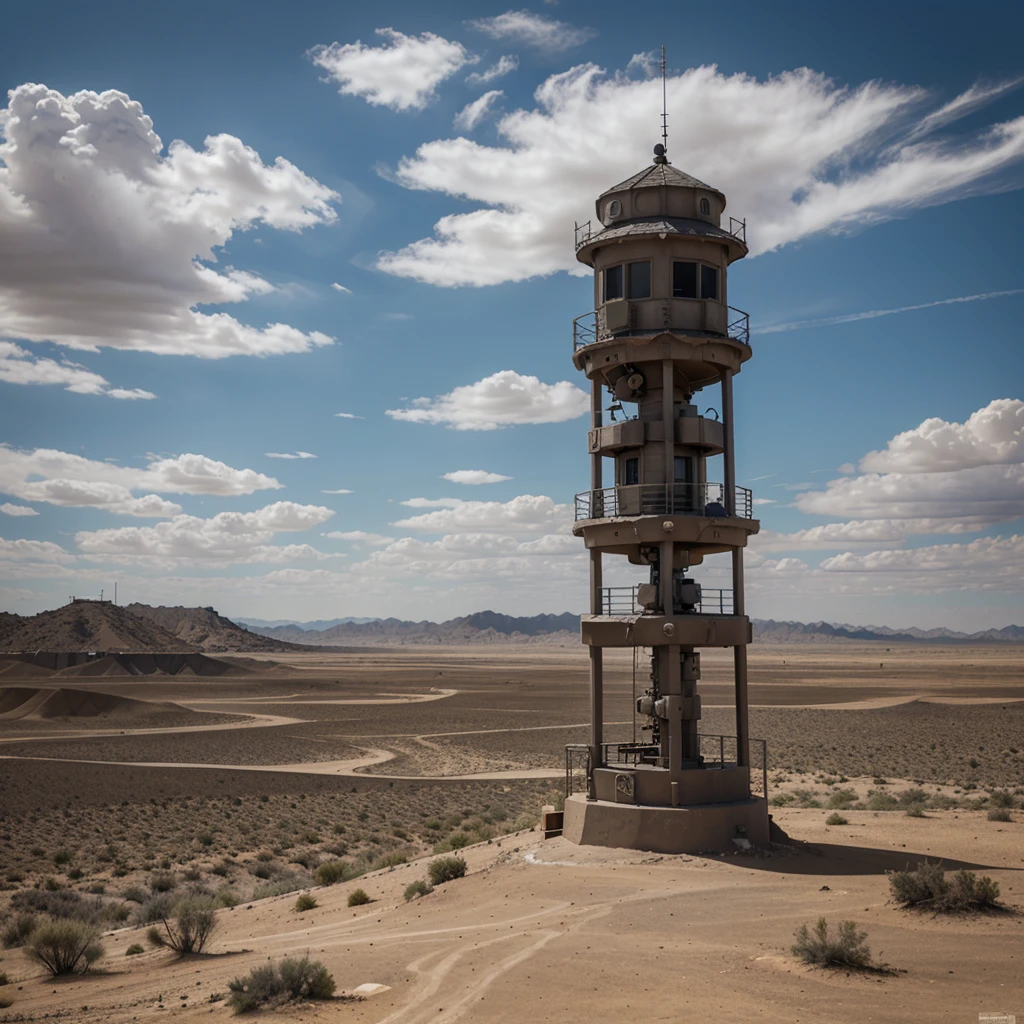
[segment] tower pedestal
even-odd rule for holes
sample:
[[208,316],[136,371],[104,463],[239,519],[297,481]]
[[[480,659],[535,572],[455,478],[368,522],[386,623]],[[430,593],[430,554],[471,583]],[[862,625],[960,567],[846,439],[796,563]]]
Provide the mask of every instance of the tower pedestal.
[[583,794],[573,794],[565,800],[563,836],[575,844],[623,848],[665,853],[735,852],[738,845],[732,841],[742,837],[755,846],[769,846],[769,821],[766,800],[756,797],[734,802],[674,807],[647,806],[601,800],[588,800]]

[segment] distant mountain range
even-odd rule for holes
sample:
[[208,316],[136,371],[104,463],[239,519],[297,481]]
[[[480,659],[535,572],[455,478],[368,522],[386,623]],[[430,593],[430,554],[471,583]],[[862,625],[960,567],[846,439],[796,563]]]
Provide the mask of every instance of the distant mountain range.
[[[579,616],[571,613],[516,617],[487,610],[441,622],[354,618],[316,621],[305,625],[324,628],[305,628],[300,624],[258,626],[259,620],[247,620],[251,630],[208,607],[199,608],[155,606],[80,600],[31,617],[0,612],[0,652],[59,651],[198,652],[284,652],[301,650],[400,645],[533,644],[570,647],[579,645]],[[1014,625],[969,634],[942,628],[923,630],[817,622],[813,623],[753,619],[752,624],[755,644],[863,642],[934,644],[1024,644],[1024,627]]]
[[261,628],[271,628],[285,626],[296,626],[304,630],[324,630],[336,625],[377,621],[374,617],[349,617],[303,621],[288,619],[282,619],[268,620],[248,617],[236,619],[237,624],[248,629]]

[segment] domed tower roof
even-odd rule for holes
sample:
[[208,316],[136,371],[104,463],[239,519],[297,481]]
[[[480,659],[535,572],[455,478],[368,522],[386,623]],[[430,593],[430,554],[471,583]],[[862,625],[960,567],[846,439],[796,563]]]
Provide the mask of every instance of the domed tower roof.
[[616,192],[645,188],[665,186],[677,186],[702,189],[722,196],[724,209],[724,194],[719,190],[674,167],[669,163],[655,162],[624,181],[608,189],[600,195],[600,199]]

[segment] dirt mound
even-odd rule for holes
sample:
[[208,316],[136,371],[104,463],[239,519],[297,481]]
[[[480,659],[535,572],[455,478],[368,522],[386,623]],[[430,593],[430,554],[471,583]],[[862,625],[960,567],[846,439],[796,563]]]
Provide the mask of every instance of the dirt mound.
[[12,631],[0,638],[0,650],[15,652],[41,651],[56,652],[121,651],[185,652],[194,650],[192,645],[156,624],[109,602],[73,600],[70,604],[29,617],[23,617]]
[[301,649],[301,645],[290,643],[251,632],[218,613],[211,607],[155,606],[135,603],[125,606],[125,610],[154,624],[159,628],[175,635],[193,649],[217,652],[237,651],[242,652],[279,652]]
[[115,695],[68,688],[0,688],[0,720],[5,721],[65,718],[93,718],[101,715],[122,717],[150,713],[155,710],[185,710],[176,705],[165,703],[158,704]]

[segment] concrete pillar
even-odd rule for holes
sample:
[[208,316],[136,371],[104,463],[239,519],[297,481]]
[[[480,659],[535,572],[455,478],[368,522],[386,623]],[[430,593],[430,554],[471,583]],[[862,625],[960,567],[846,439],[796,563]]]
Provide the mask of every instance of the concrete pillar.
[[664,425],[665,449],[665,494],[666,502],[665,513],[671,513],[676,509],[674,470],[675,435],[674,430],[674,365],[672,359],[662,359],[662,413]]
[[722,373],[721,391],[722,395],[722,411],[724,442],[724,475],[723,486],[725,491],[724,504],[728,515],[732,516],[736,514],[736,499],[733,398],[732,371],[726,368]]
[[[590,663],[590,694],[591,716],[590,758],[592,767],[602,767],[601,745],[603,741],[603,650],[599,647],[592,645],[589,649]],[[603,579],[602,556],[600,550],[590,550],[590,614],[599,615],[603,613],[602,589]],[[591,430],[601,428],[603,421],[603,388],[599,377],[595,376],[591,383]],[[603,485],[603,459],[599,452],[591,454],[591,492],[601,491]],[[594,509],[594,505],[602,501],[596,493],[591,494],[591,515],[603,513],[603,508]],[[589,797],[595,797],[591,788]]]

